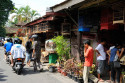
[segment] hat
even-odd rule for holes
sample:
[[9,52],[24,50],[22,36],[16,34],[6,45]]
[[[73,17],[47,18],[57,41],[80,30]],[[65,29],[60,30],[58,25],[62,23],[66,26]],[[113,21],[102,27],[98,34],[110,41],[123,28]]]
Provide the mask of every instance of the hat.
[[37,35],[32,35],[31,38],[37,38],[39,36]]

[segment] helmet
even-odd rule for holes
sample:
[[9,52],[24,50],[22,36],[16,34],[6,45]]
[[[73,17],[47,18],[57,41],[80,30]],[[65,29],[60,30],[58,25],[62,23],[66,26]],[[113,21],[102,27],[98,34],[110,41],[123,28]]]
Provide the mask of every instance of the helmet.
[[11,40],[11,38],[9,38],[8,37],[7,42],[10,42]]
[[39,36],[37,35],[32,35],[31,38],[37,38]]
[[18,38],[17,37],[14,41],[14,44],[22,44],[22,40],[21,40]]
[[38,40],[38,35],[34,34],[36,35],[32,35],[31,38],[34,38],[35,41]]

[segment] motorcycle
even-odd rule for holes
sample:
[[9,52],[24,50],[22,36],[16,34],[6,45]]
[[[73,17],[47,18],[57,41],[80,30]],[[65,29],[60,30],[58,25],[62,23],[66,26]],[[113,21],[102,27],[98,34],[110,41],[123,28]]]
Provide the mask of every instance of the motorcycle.
[[6,54],[7,58],[6,56],[6,61],[10,66],[11,62],[11,54],[12,53],[8,52]]
[[20,75],[22,72],[23,67],[24,67],[23,63],[23,59],[22,58],[18,58],[14,60],[14,64],[12,68],[13,68],[13,69],[16,73],[16,74]]

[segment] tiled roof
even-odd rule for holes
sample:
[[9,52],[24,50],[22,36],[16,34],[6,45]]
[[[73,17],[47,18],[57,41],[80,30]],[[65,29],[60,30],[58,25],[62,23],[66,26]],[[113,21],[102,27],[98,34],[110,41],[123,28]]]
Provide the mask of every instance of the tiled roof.
[[6,27],[5,30],[6,28],[6,33],[16,33],[19,28],[18,28]]

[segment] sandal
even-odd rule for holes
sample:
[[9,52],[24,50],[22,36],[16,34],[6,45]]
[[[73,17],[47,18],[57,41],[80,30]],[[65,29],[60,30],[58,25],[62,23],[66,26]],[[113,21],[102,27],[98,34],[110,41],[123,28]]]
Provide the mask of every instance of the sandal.
[[107,82],[111,82],[111,80],[106,80]]
[[104,82],[104,80],[100,79],[99,82]]

